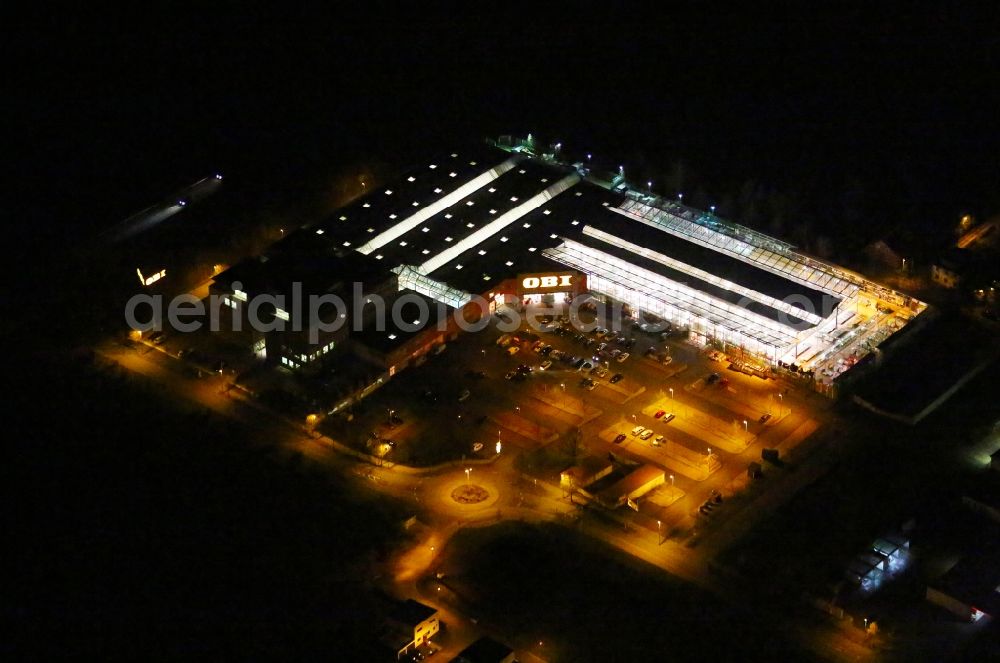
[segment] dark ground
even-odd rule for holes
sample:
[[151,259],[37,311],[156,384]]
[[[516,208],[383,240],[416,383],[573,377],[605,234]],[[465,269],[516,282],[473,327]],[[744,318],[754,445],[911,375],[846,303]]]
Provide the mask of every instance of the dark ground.
[[[720,12],[691,2],[656,17],[603,6],[600,15],[564,14],[548,25],[536,11],[505,17],[476,17],[477,30],[450,20],[357,17],[343,9],[328,23],[299,9],[273,15],[240,6],[220,17],[174,9],[162,16],[145,6],[106,17],[49,12],[5,17],[7,140],[0,173],[11,191],[1,208],[6,256],[0,271],[1,338],[8,353],[3,373],[5,574],[0,613],[18,637],[5,641],[10,659],[43,650],[165,656],[241,651],[288,659],[364,647],[367,594],[358,590],[356,564],[391,538],[394,519],[378,505],[356,504],[334,483],[244,444],[250,433],[185,413],[122,378],[96,378],[58,354],[107,323],[101,252],[79,252],[97,233],[197,178],[220,170],[255,201],[230,212],[237,222],[262,210],[293,209],[306,221],[344,193],[344,174],[406,163],[420,154],[503,133],[534,134],[628,171],[629,177],[699,205],[718,204],[719,213],[852,263],[862,242],[896,226],[917,238],[944,235],[964,210],[984,217],[1000,208],[996,8],[973,11],[954,3],[921,15],[908,7],[835,4],[776,17],[758,11]],[[615,580],[586,552],[579,573],[634,592],[642,601],[635,627],[613,601],[582,604],[620,623],[594,649],[644,640],[670,647],[658,630],[656,593],[630,575]],[[538,603],[560,611],[586,596],[568,569],[559,579],[571,594]],[[710,646],[716,614],[696,611],[687,626]],[[775,627],[748,619],[731,627],[752,641]],[[746,652],[775,660],[767,643]],[[571,550],[549,541],[542,549],[564,556]],[[521,540],[512,552],[539,557]],[[543,608],[539,620],[563,618]]]

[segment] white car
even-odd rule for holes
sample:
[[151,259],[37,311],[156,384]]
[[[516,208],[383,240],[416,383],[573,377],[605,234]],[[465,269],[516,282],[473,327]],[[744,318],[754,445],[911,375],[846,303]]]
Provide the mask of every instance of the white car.
[[646,429],[642,426],[635,426],[631,431],[631,435],[634,436],[638,436],[643,433]]
[[548,369],[552,366],[552,361],[548,360],[542,362],[539,367],[539,370],[544,371]]
[[623,363],[625,361],[629,358],[630,354],[626,352],[620,354],[616,357],[616,361],[619,363]]
[[655,438],[654,439],[651,444],[654,446],[661,446],[665,441],[664,435],[660,435]]
[[652,429],[645,429],[638,437],[642,440],[647,440],[652,437],[654,433]]

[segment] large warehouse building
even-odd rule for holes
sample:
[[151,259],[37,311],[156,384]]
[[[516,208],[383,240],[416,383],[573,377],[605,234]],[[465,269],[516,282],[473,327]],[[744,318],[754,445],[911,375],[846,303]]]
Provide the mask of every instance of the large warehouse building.
[[[462,152],[433,158],[317,225],[301,229],[285,242],[309,246],[308,254],[354,255],[395,274],[399,291],[414,291],[458,310],[480,294],[494,307],[542,300],[559,302],[587,291],[598,299],[626,304],[631,311],[649,313],[687,331],[695,343],[716,342],[749,361],[813,371],[819,380],[835,377],[925,308],[924,304],[869,281],[856,274],[795,251],[789,244],[628,184],[622,171],[600,174],[586,159],[573,163],[560,157],[559,147],[538,150],[530,136],[527,140],[502,139]],[[216,280],[216,289],[226,293],[229,284],[225,273]]]

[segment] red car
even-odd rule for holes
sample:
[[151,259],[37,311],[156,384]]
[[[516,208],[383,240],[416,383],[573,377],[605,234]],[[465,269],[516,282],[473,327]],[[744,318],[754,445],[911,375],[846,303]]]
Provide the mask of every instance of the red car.
[[654,418],[658,419],[662,417],[665,413],[665,411],[664,410],[660,410],[655,413]]
[[619,444],[625,440],[626,439],[626,435],[624,434],[620,434],[615,438],[614,442],[615,444]]

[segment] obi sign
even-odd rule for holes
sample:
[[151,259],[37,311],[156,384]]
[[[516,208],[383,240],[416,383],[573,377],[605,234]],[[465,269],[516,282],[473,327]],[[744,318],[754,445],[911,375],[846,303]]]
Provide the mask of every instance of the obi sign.
[[574,273],[560,273],[550,274],[524,275],[519,276],[519,288],[521,294],[568,292],[573,290],[575,286],[575,280],[578,275]]

